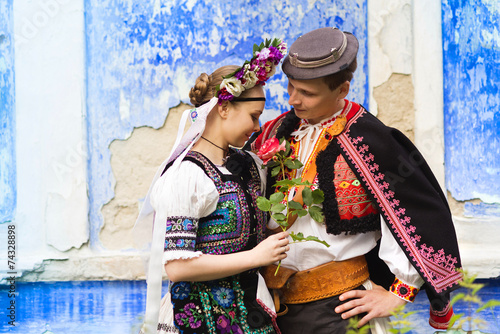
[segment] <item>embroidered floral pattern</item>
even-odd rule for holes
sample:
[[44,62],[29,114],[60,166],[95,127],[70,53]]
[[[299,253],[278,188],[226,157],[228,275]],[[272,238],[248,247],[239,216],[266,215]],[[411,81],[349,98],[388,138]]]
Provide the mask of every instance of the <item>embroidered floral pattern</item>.
[[404,283],[396,277],[393,283],[390,288],[390,291],[396,295],[400,298],[410,302],[414,301],[418,293],[419,289],[410,285]]
[[181,300],[183,300],[187,298],[190,292],[190,284],[186,282],[180,282],[174,287],[176,288],[172,288],[171,293],[173,297],[173,298]]
[[218,286],[219,287],[216,287],[212,288],[211,292],[213,297],[218,304],[225,308],[228,308],[234,300],[235,296],[233,290]]
[[410,224],[412,218],[406,215],[406,209],[400,205],[400,201],[395,198],[395,193],[390,189],[389,184],[386,180],[387,175],[380,171],[379,166],[375,161],[375,157],[370,151],[370,146],[363,142],[364,138],[362,136],[352,137],[350,134],[350,126],[367,111],[363,110],[350,119],[346,127],[346,131],[337,137],[339,143],[362,177],[364,182],[375,197],[382,210],[385,217],[391,224],[401,242],[406,246],[417,265],[423,269],[423,274],[428,281],[433,282],[437,292],[444,290],[458,278],[460,274],[455,271],[456,258],[450,255],[446,255],[442,249],[437,251],[425,244],[420,244],[421,236],[416,233],[416,227]]
[[[247,244],[250,234],[257,233],[257,242],[262,241],[265,237],[265,226],[267,218],[265,213],[253,206],[257,197],[261,195],[260,184],[260,180],[257,168],[253,163],[250,172],[252,176],[246,185],[247,192],[239,182],[234,181],[233,179],[223,180],[219,171],[202,155],[196,152],[189,152],[187,156],[202,165],[206,173],[214,182],[219,193],[219,199],[216,210],[208,216],[200,219],[197,232],[196,249],[207,254],[224,254],[236,252],[242,250]],[[238,151],[238,154],[247,154],[242,152]],[[255,230],[251,232],[252,225]],[[249,195],[250,199],[246,199]]]
[[240,327],[236,324],[231,325],[231,320],[222,315],[217,319],[217,329],[219,329],[221,334],[229,333],[236,334],[243,334],[243,332]]
[[[248,307],[244,301],[245,293],[239,283],[239,275],[235,275],[224,279],[207,282],[185,282],[171,283],[172,302],[174,307],[174,323],[181,333],[228,333],[235,334],[252,333],[256,334],[275,333],[269,317],[269,322],[258,328],[251,328],[247,321]],[[259,307],[262,313],[267,315],[267,311]]]
[[176,313],[174,318],[177,325],[181,327],[198,328],[202,325],[203,316],[202,311],[201,312],[200,307],[191,302],[183,306],[183,312]]
[[372,213],[374,214],[379,213],[366,193],[365,189],[361,185],[360,181],[356,177],[354,173],[350,168],[342,155],[339,155],[335,164],[335,172],[334,183],[336,191],[336,195],[340,217],[342,219],[351,219],[355,217],[362,217]]
[[198,227],[198,220],[188,217],[171,217],[167,219],[166,226],[165,243],[164,247],[165,251],[194,251],[195,247],[196,239],[196,234]]

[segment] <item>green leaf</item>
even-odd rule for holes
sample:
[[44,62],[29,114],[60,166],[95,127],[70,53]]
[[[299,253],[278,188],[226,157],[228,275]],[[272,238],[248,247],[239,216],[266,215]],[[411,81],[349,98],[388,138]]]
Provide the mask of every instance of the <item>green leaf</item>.
[[308,213],[308,211],[304,209],[301,210],[294,211],[294,213],[298,215],[300,217],[306,216]]
[[271,172],[271,176],[273,177],[277,176],[280,172],[281,168],[280,170],[280,166],[275,166],[277,167],[272,168]]
[[288,156],[290,154],[291,146],[290,148],[290,143],[287,141],[286,140],[285,147],[286,147],[285,154],[283,155]]
[[322,244],[326,246],[326,247],[330,247],[330,245],[326,242],[322,240],[321,241],[318,237],[314,236],[309,236],[304,239],[307,241],[314,241]]
[[315,241],[320,243],[321,244],[325,245],[326,247],[330,247],[330,246],[327,242],[322,240],[317,237],[310,235],[304,238],[305,241]]
[[284,198],[284,194],[280,192],[276,192],[271,195],[269,199],[272,204],[274,204],[282,202]]
[[285,166],[292,170],[294,169],[298,169],[302,167],[303,165],[298,159],[292,160],[288,158],[284,162]]
[[464,299],[466,295],[465,293],[459,293],[457,294],[451,299],[450,304],[453,305],[458,301]]
[[311,206],[313,203],[312,190],[309,188],[307,187],[302,190],[302,195],[304,203],[307,206]]
[[271,207],[271,203],[267,198],[260,196],[257,199],[257,205],[260,210],[265,211],[269,211]]
[[284,212],[282,211],[286,209],[286,207],[285,205],[281,203],[277,203],[277,204],[272,205],[271,210],[271,212],[278,213]]
[[316,204],[321,204],[324,200],[324,193],[321,189],[317,189],[312,192],[313,203]]
[[457,320],[459,320],[462,316],[463,318],[463,314],[454,314],[450,319],[449,323],[449,327],[447,328],[451,328]]
[[330,245],[326,242],[322,240],[318,239],[320,238],[314,236],[310,236],[304,237],[303,233],[300,232],[296,234],[293,232],[291,232],[290,235],[293,241],[299,242],[306,241],[314,241],[322,244],[326,246],[326,247],[330,247]]
[[291,180],[285,179],[286,180],[281,180],[276,182],[274,185],[274,187],[281,186],[293,186],[294,184],[295,183]]
[[302,204],[301,204],[298,202],[292,200],[288,202],[289,209],[298,210],[302,210],[303,208]]
[[280,213],[275,213],[277,214],[273,214],[272,217],[276,222],[281,225],[280,223],[281,221],[281,223],[286,222],[286,216],[284,214]]
[[298,242],[303,241],[304,238],[302,233],[300,232],[296,234],[295,232],[290,232],[290,236],[294,242],[295,241]]
[[407,312],[403,314],[403,319],[413,315],[413,314],[417,314],[419,312],[417,311],[410,311],[412,312]]
[[487,308],[493,308],[499,306],[500,306],[500,301],[498,300],[490,300],[476,310],[476,313],[481,311]]
[[287,193],[289,189],[289,187],[287,186],[282,186],[278,188],[277,191],[284,193]]
[[280,166],[280,164],[278,162],[271,160],[270,161],[269,160],[265,166],[266,167],[269,169],[270,169],[276,166]]
[[314,205],[309,208],[309,213],[312,219],[319,223],[322,223],[324,220],[324,215],[323,215],[321,207]]

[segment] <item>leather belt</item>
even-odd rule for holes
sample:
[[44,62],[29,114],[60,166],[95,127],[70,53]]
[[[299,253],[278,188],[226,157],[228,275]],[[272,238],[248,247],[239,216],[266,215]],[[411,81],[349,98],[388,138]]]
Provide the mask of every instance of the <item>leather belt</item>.
[[[364,256],[361,256],[343,261],[334,261],[303,271],[296,271],[281,267],[275,277],[274,274],[277,266],[271,265],[263,268],[262,273],[267,285],[271,289],[280,289],[284,304],[299,304],[323,299],[341,294],[359,286],[369,278],[367,263]],[[279,302],[275,301],[276,306],[279,306]]]

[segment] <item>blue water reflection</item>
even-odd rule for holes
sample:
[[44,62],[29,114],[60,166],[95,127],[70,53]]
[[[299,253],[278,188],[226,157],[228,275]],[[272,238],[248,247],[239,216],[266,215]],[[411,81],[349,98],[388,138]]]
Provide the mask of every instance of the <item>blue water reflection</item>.
[[[82,333],[103,334],[125,334],[130,333],[137,334],[142,321],[146,303],[146,285],[144,281],[85,281],[83,282],[55,282],[17,283],[16,289],[18,293],[16,297],[16,320],[17,326],[13,327],[8,324],[6,309],[9,302],[6,286],[0,286],[0,333],[42,334],[78,334]],[[416,302],[407,306],[407,311],[419,312],[409,318],[415,329],[409,334],[431,334],[435,332],[428,324],[428,303],[426,295],[422,292],[417,297]],[[480,291],[480,296],[483,301],[494,299],[500,300],[500,279],[494,280],[477,280],[488,285]],[[495,334],[500,333],[500,307],[492,311],[481,311],[480,317],[488,322],[488,327],[485,332]],[[455,306],[455,313],[467,313],[467,305],[462,303]]]

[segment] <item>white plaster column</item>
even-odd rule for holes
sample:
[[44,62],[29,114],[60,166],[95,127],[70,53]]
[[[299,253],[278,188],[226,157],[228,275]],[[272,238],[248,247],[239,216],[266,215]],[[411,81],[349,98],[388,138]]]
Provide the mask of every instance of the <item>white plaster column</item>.
[[65,257],[62,253],[73,247],[79,247],[89,239],[87,181],[85,102],[85,65],[84,0],[15,0],[14,5],[16,123],[17,180],[18,204],[16,219],[19,247],[18,260],[20,269],[29,269],[44,259]]
[[408,75],[412,73],[412,49],[411,0],[368,0],[368,34],[369,80],[370,112],[377,116],[377,103],[373,96],[373,89],[389,80],[390,76],[394,73],[404,74]]
[[415,143],[424,156],[444,191],[444,142],[443,111],[443,64],[441,13],[441,1],[429,0],[413,0],[413,81],[415,93]]

